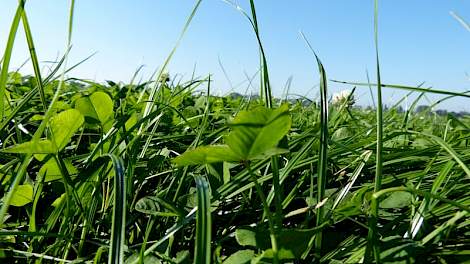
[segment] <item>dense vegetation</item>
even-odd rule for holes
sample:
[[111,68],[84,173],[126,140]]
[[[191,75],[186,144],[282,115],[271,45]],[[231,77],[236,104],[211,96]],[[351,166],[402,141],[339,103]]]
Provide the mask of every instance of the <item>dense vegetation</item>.
[[[379,93],[376,110],[354,107],[354,90],[328,98],[326,73],[317,57],[321,95],[319,101],[307,104],[302,100],[272,99],[266,61],[261,43],[261,74],[260,97],[216,97],[210,95],[211,77],[178,82],[162,73],[172,54],[153,81],[127,84],[111,82],[101,83],[64,77],[74,66],[67,68],[67,52],[46,77],[41,77],[34,49],[31,54],[36,75],[26,76],[7,70],[14,36],[10,34],[0,76],[1,113],[0,128],[0,197],[0,247],[1,261],[8,263],[50,262],[77,263],[310,263],[315,262],[454,263],[470,261],[470,199],[467,194],[470,187],[469,151],[470,121],[468,116],[439,115],[431,111],[433,107],[418,112],[414,111],[421,97],[428,92],[446,95],[445,99],[468,95],[437,90],[381,84],[378,61],[376,90],[385,87],[405,89],[420,95],[407,111],[399,111],[401,101],[383,111]],[[20,22],[31,37],[21,0],[12,28],[15,33]],[[251,0],[251,14],[243,13],[251,21],[255,34],[259,34],[254,4]],[[32,37],[27,43],[34,48]]]

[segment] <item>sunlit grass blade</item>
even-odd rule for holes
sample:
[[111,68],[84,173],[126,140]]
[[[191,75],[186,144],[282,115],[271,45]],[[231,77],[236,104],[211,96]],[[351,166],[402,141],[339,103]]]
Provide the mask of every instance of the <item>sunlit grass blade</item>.
[[[404,234],[405,239],[408,237],[415,238],[422,226],[424,221],[425,215],[426,217],[430,209],[431,200],[425,198],[421,203],[418,209],[412,219],[410,226],[410,230]],[[431,190],[431,193],[435,193],[445,185],[445,182],[450,176],[451,171],[455,164],[455,161],[449,161],[442,169],[433,183]]]
[[[257,17],[255,4],[253,0],[250,0],[251,19],[247,14],[246,16],[250,21],[257,39],[258,44],[260,52],[260,70],[261,77],[260,79],[261,85],[260,87],[261,91],[260,95],[263,100],[264,98],[264,103],[267,108],[272,108],[273,104],[272,91],[269,76],[269,71],[266,56],[261,39]],[[274,217],[275,227],[278,228],[282,225],[282,199],[283,193],[280,182],[279,175],[279,158],[276,154],[275,156],[271,157],[271,161],[273,178],[273,184],[275,205],[276,213]]]
[[376,108],[376,104],[372,89],[372,86],[370,84],[370,80],[368,71],[366,69],[366,74],[367,82],[371,98],[373,105],[374,108]]
[[7,42],[6,43],[5,51],[2,58],[2,65],[0,73],[0,116],[2,120],[4,117],[4,112],[5,96],[6,86],[8,78],[8,72],[15,39],[18,28],[22,14],[24,11],[24,6],[25,2],[24,0],[20,0],[13,20],[11,26]]
[[[22,14],[22,22],[25,33],[28,46],[35,76],[40,96],[41,101],[43,106],[43,110],[46,110],[47,106],[46,98],[45,97],[43,81],[41,75],[39,64],[33,39],[29,23],[27,17],[25,10]],[[19,0],[21,2],[25,0]]]
[[433,239],[448,229],[456,225],[457,221],[464,217],[468,216],[470,212],[468,211],[457,211],[454,216],[444,223],[436,228],[430,233],[426,236],[419,242],[423,245],[429,244],[428,243]]
[[[333,204],[331,209],[334,210],[343,200],[350,191],[359,176],[364,168],[369,159],[372,154],[372,151],[368,150],[362,154],[359,158],[360,159],[359,164],[353,172],[348,182],[338,195],[334,203]],[[331,215],[332,210],[331,212],[327,215]]]
[[447,143],[441,138],[427,133],[422,133],[411,131],[409,131],[409,132],[418,136],[424,137],[429,139],[433,141],[439,145],[447,152],[448,152],[452,159],[454,159],[461,168],[467,175],[469,178],[470,176],[470,169],[465,163],[455,149]]
[[162,75],[165,71],[167,67],[183,38],[186,32],[200,5],[202,0],[198,0],[194,6],[176,42],[176,43],[162,65],[157,74],[155,79],[154,86],[151,90],[149,96],[149,102],[146,104],[144,112],[144,117],[152,111],[156,93],[159,87],[159,81]]
[[195,178],[196,182],[197,194],[197,203],[198,205],[196,221],[196,239],[195,256],[194,263],[204,263],[208,264],[211,263],[211,234],[212,230],[211,209],[209,185],[205,178],[199,176]]
[[[325,193],[327,177],[328,149],[328,143],[329,139],[328,132],[328,105],[327,82],[326,72],[320,60],[310,44],[302,32],[301,35],[314,55],[318,66],[320,81],[320,145],[317,169],[317,203],[321,203],[326,198]],[[324,206],[318,206],[316,213],[316,226],[321,226],[324,220],[325,211]],[[315,250],[317,255],[321,257],[322,241],[323,233],[320,231],[315,237]]]
[[273,101],[268,69],[266,56],[261,39],[260,34],[257,18],[255,4],[253,0],[250,0],[250,6],[251,16],[237,4],[229,0],[222,0],[234,7],[238,11],[247,18],[250,23],[255,34],[260,52],[260,96],[264,101],[266,107],[271,108]]
[[60,77],[59,84],[55,92],[47,110],[46,111],[43,119],[33,136],[33,141],[38,141],[44,132],[48,123],[54,112],[55,105],[58,100],[64,86],[65,80],[65,74],[67,70],[67,64],[71,47],[72,32],[74,11],[75,4],[75,0],[70,0],[69,12],[68,29],[67,39],[66,43],[64,59],[63,65],[63,69]]
[[[448,95],[458,97],[463,97],[470,98],[470,95],[465,92],[457,93],[459,92],[453,92],[448,90],[436,89],[432,89],[416,87],[403,85],[390,84],[386,84],[380,83],[380,87],[385,88],[398,89],[417,92],[421,92],[437,94]],[[333,82],[345,84],[353,85],[361,87],[368,87],[369,85],[374,86],[379,86],[377,83],[372,83],[350,82],[346,81],[330,80]]]
[[[380,191],[382,183],[382,169],[383,163],[382,159],[383,139],[383,116],[382,93],[382,88],[380,72],[379,54],[378,31],[378,0],[374,0],[374,33],[376,65],[377,91],[377,110],[376,108],[377,115],[376,120],[377,124],[376,133],[377,131],[376,146],[376,160],[374,186],[374,192]],[[379,243],[377,236],[378,207],[371,208],[372,211],[370,215],[369,221],[368,242],[365,253],[365,261],[370,262],[370,252],[373,251],[373,255],[376,263],[380,263],[380,252]]]
[[261,80],[261,86],[262,92],[261,96],[265,98],[264,99],[266,107],[271,108],[272,106],[272,94],[267,63],[265,52],[262,44],[257,18],[255,5],[254,0],[250,0],[251,19],[249,18],[256,36],[258,44],[260,50]]
[[451,11],[450,14],[453,18],[457,20],[467,31],[470,31],[470,25],[461,17],[457,14],[455,12]]
[[[155,81],[153,83],[153,87],[151,87],[147,103],[145,104],[145,108],[143,114],[144,119],[148,115],[154,110],[157,99],[156,97],[157,93],[161,87],[160,80],[172,58],[183,38],[186,32],[200,5],[202,0],[198,0],[194,6],[178,38],[176,43],[167,57],[156,75]],[[141,158],[147,150],[147,148],[153,138],[152,134],[156,128],[157,124],[152,126],[152,131],[145,141],[144,147],[140,155]],[[138,132],[139,135],[143,133],[145,129],[145,125],[142,125]]]
[[[238,5],[231,1],[224,1],[236,8],[250,23],[255,34],[257,40],[260,56],[260,98],[264,101],[264,105],[268,108],[273,108],[273,99],[270,81],[266,55],[261,39],[255,4],[253,0],[250,0],[250,6],[251,16]],[[282,202],[283,190],[280,183],[279,172],[280,168],[278,155],[271,156],[273,191],[274,189],[274,199],[276,214],[274,215],[275,227],[278,228],[282,225]]]

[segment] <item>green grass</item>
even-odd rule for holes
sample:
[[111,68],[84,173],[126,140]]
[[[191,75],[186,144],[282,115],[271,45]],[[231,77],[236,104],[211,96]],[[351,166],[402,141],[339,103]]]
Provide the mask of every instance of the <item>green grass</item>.
[[[457,263],[470,261],[470,233],[469,162],[470,118],[466,116],[437,115],[431,109],[418,113],[413,109],[428,92],[442,96],[433,106],[454,97],[469,97],[467,92],[461,93],[438,89],[385,84],[381,82],[378,46],[378,6],[376,0],[375,27],[377,70],[375,83],[342,82],[351,84],[352,93],[338,101],[329,100],[327,74],[318,56],[314,53],[320,81],[320,102],[306,105],[299,101],[274,98],[271,93],[268,63],[269,54],[265,54],[254,0],[250,2],[250,12],[238,9],[249,22],[257,40],[260,57],[260,99],[211,96],[211,76],[178,82],[162,80],[162,76],[201,3],[196,1],[179,38],[159,72],[148,82],[136,82],[139,68],[129,83],[101,83],[65,77],[84,61],[67,67],[72,38],[74,1],[70,2],[69,25],[64,54],[48,75],[42,73],[23,1],[19,1],[18,10],[13,20],[0,71],[1,118],[0,123],[0,204],[0,261],[7,263],[229,263],[355,263],[362,262]],[[16,34],[22,21],[35,75],[25,76],[8,70]],[[407,90],[418,95],[409,110],[401,113],[398,107],[405,97],[389,108],[383,107],[380,92],[382,88]],[[354,107],[354,90],[377,88],[376,109]]]

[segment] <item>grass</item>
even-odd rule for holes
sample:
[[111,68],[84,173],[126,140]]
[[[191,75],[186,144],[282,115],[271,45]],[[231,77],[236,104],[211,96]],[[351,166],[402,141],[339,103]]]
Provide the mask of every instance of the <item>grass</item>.
[[[0,91],[3,115],[0,124],[0,197],[0,256],[5,263],[192,263],[353,263],[364,262],[457,263],[469,261],[470,170],[467,165],[470,161],[470,120],[469,116],[439,115],[429,109],[420,113],[412,110],[428,92],[445,96],[433,104],[458,96],[469,97],[468,93],[426,88],[384,84],[380,79],[378,44],[378,6],[376,0],[375,19],[376,54],[377,61],[376,83],[343,82],[353,86],[378,89],[377,109],[354,107],[354,92],[338,100],[329,99],[327,74],[315,52],[320,82],[320,103],[305,104],[302,98],[295,100],[277,99],[272,96],[269,77],[268,54],[264,53],[256,12],[255,1],[250,1],[250,12],[238,9],[250,22],[260,50],[260,99],[211,96],[211,76],[180,81],[161,79],[164,71],[201,3],[197,1],[175,46],[157,74],[147,82],[135,82],[139,68],[130,83],[100,83],[66,77],[78,64],[67,67],[72,38],[74,1],[70,1],[69,28],[64,54],[49,74],[42,73],[22,0],[18,2],[18,10],[12,24],[0,71]],[[35,75],[26,77],[8,70],[16,33],[22,21]],[[399,111],[400,99],[393,107],[383,108],[380,92],[381,88],[404,89],[419,94],[411,109],[405,112]]]
[[[382,181],[383,161],[382,157],[383,153],[383,115],[382,92],[379,57],[378,27],[378,0],[374,0],[374,33],[376,61],[377,95],[376,120],[377,127],[376,128],[376,164],[375,168],[374,191],[376,193],[380,191],[382,186]],[[378,212],[379,208],[375,200],[372,200],[371,205],[370,219],[369,220],[368,243],[365,254],[365,262],[367,263],[371,262],[369,255],[371,250],[373,251],[374,260],[377,264],[381,262],[380,253],[380,249],[377,237],[378,235],[377,226]]]

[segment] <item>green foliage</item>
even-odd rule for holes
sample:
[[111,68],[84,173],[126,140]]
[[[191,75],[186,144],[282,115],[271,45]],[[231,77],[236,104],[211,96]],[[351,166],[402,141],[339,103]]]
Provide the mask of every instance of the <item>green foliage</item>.
[[278,143],[287,133],[291,126],[291,118],[290,118],[287,105],[284,105],[279,108],[274,110],[262,107],[257,108],[253,110],[240,112],[229,125],[233,129],[225,138],[226,145],[207,146],[199,147],[193,150],[188,151],[173,160],[173,162],[181,166],[211,163],[224,161],[231,162],[240,162],[252,160],[263,159],[275,155],[287,152],[288,151],[277,147]]
[[260,107],[251,111],[243,111],[238,114],[230,124],[229,124],[233,131],[224,139],[230,148],[239,158],[239,160],[244,160],[261,159],[285,152],[285,150],[276,148],[278,143],[287,133],[291,126],[291,120],[287,105],[284,105],[274,110]]
[[38,141],[30,141],[12,146],[7,148],[3,150],[3,152],[10,153],[32,154],[52,154],[57,152],[58,151],[56,145],[50,140],[40,140]]
[[[70,48],[74,5],[72,0],[66,51],[48,75],[42,77],[29,23],[21,0],[12,22],[0,70],[0,179],[0,262],[147,263],[353,263],[373,261],[387,263],[462,263],[470,261],[468,242],[470,234],[469,162],[470,117],[466,116],[440,115],[431,111],[436,104],[454,96],[470,97],[465,93],[381,83],[377,51],[377,83],[348,83],[353,85],[407,90],[420,93],[411,109],[428,93],[449,96],[420,112],[398,110],[401,100],[388,109],[381,109],[381,100],[377,100],[378,110],[328,103],[326,71],[317,57],[320,79],[320,105],[302,100],[286,102],[273,98],[254,2],[250,1],[251,13],[236,7],[251,22],[260,50],[260,99],[241,96],[216,97],[210,95],[210,78],[173,82],[163,75],[178,43],[163,64],[154,81],[134,83],[139,69],[130,84],[111,82],[101,83],[70,78],[67,82],[64,75],[80,64],[66,67]],[[35,76],[23,76],[9,68],[15,37],[21,21],[25,32]],[[178,44],[202,1],[197,1],[179,38]]]
[[[50,159],[39,169],[38,178],[44,179],[44,182],[49,182],[62,179],[62,174],[61,169],[57,163],[55,159]],[[70,175],[75,175],[79,172],[78,171],[73,164],[69,161],[64,159],[64,163],[69,174]]]
[[379,206],[382,208],[386,208],[390,209],[397,208],[402,208],[410,205],[412,201],[412,194],[411,194],[407,192],[394,192],[389,196],[381,201]]
[[236,252],[223,261],[223,264],[249,264],[254,257],[255,255],[254,251],[252,250],[246,249],[248,250],[241,250]]
[[[284,257],[280,259],[299,259],[304,251],[307,250],[310,238],[316,234],[318,230],[287,229],[279,231],[278,236],[278,244],[279,250],[284,252]],[[235,233],[235,238],[239,245],[244,246],[249,246],[267,251],[271,249],[270,239],[268,230],[261,228],[255,228],[244,227],[236,229]]]
[[61,112],[53,117],[50,121],[50,127],[52,135],[53,141],[58,151],[62,150],[70,141],[72,137],[83,124],[84,122],[84,118],[80,112],[76,110],[72,109]]
[[[319,154],[320,109],[314,105],[300,107],[286,104],[274,109],[268,109],[255,102],[249,107],[238,99],[210,97],[205,126],[202,131],[204,109],[199,109],[182,119],[176,112],[200,102],[208,102],[186,92],[176,108],[162,108],[145,119],[141,118],[143,109],[133,103],[140,90],[130,89],[126,99],[114,99],[107,123],[111,125],[107,137],[99,119],[90,121],[78,108],[62,110],[51,116],[45,136],[37,142],[13,127],[16,123],[8,122],[5,128],[16,132],[12,135],[0,134],[4,146],[1,158],[2,193],[4,197],[16,181],[18,185],[12,194],[4,225],[9,243],[2,247],[8,260],[21,257],[21,253],[11,253],[10,249],[26,251],[25,242],[33,252],[42,252],[59,259],[78,260],[98,258],[100,262],[112,260],[138,264],[140,260],[188,263],[196,261],[195,248],[201,262],[252,263],[269,263],[274,261],[273,234],[278,262],[312,261],[317,259],[311,241],[322,230],[322,260],[341,262],[358,262],[364,255],[366,236],[364,229],[370,211],[375,164],[372,148],[375,143],[375,112],[351,107],[350,112],[331,110],[337,117],[327,125],[329,138],[325,201],[310,198],[317,196],[316,174]],[[464,209],[470,205],[466,194],[470,184],[466,178],[470,153],[466,147],[469,130],[461,128],[470,125],[468,118],[408,114],[408,130],[402,130],[404,114],[391,110],[384,111],[389,124],[384,130],[383,187],[414,186],[414,191],[393,191],[377,198],[381,258],[385,261],[404,261],[445,259],[452,263],[455,259],[442,245],[461,250],[459,244],[468,234]],[[271,228],[263,213],[272,220],[278,217],[270,211],[274,201],[271,155],[281,153],[279,176],[281,186],[286,192],[282,198],[282,226]],[[105,90],[108,98],[114,98],[122,88],[116,84],[111,87],[95,83],[77,88],[76,83],[66,83],[65,92],[77,91],[79,98]],[[16,116],[30,131],[35,131],[42,102],[35,100],[25,103],[32,113]],[[147,139],[147,134],[138,134],[139,127],[148,120],[159,123],[148,148],[142,155],[142,147]],[[325,207],[325,219],[318,227],[313,220],[316,206]],[[35,223],[36,232],[23,235],[25,224]],[[67,97],[58,102],[71,106],[76,97]],[[172,118],[158,120],[162,115],[179,116],[178,126]],[[76,246],[72,247],[65,243],[62,235],[69,237]],[[208,180],[194,187],[194,177]],[[16,178],[23,168],[26,172],[24,179]],[[24,155],[33,155],[38,159],[23,159]],[[108,158],[107,153],[114,155],[114,163]],[[64,258],[64,248],[69,249],[69,254]],[[130,114],[120,112],[124,106]],[[16,141],[19,135],[23,136],[23,141]],[[425,139],[426,145],[417,143]],[[93,240],[102,244],[87,243]]]
[[104,126],[113,116],[113,102],[109,95],[103,92],[97,91],[99,92],[95,92],[89,96],[85,96],[80,98],[75,101],[75,108],[80,111],[88,122],[93,123],[98,123]]
[[17,189],[16,189],[10,202],[11,206],[21,207],[26,205],[32,202],[33,200],[33,186],[29,184],[25,184],[23,185],[19,185]]
[[226,161],[232,162],[236,162],[241,160],[238,155],[237,155],[231,150],[229,146],[225,145],[215,145],[213,146],[207,146],[199,147],[193,150],[190,150],[177,157],[173,161],[174,163],[181,166],[195,165]]

